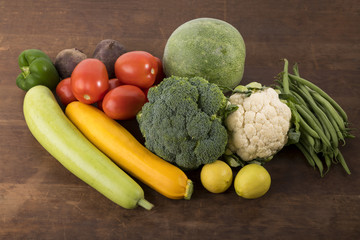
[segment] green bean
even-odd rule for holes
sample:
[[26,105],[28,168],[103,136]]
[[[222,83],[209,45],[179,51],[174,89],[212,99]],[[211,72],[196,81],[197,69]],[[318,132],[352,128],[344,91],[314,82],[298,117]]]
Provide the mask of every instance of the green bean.
[[307,86],[313,90],[317,92],[328,101],[329,101],[334,108],[339,112],[345,122],[349,121],[348,120],[347,114],[345,112],[340,106],[339,104],[320,88],[311,82],[305,79],[295,75],[289,74],[288,75],[289,78],[302,84]]
[[[312,96],[314,96],[314,101],[316,100],[317,104],[327,116],[330,122],[333,126],[337,135],[337,141],[335,138],[336,144],[333,145],[337,147],[337,143],[340,139],[342,142],[344,146],[345,144],[345,137],[351,137],[352,135],[348,133],[347,128],[346,130],[345,124],[341,117],[336,111],[331,104],[319,94],[317,92],[313,91],[309,91]],[[324,131],[328,139],[330,139],[331,138],[330,133],[327,129],[320,125],[320,123],[316,117],[313,118]],[[308,115],[311,112],[308,108],[304,107],[303,110],[307,111]],[[294,87],[301,95],[302,91],[297,88],[299,87]],[[297,94],[297,98],[303,98],[296,92],[293,93]],[[334,118],[335,119],[337,124],[335,126],[334,122]],[[307,97],[303,95],[304,99],[305,98]],[[321,137],[321,136],[318,131],[319,136]],[[325,107],[324,105],[326,105],[326,109]]]
[[316,92],[311,92],[312,95],[316,101],[320,103],[329,114],[329,119],[330,117],[334,119],[338,125],[340,129],[340,130],[345,131],[345,126],[344,122],[342,118],[332,105],[324,98],[318,93]]
[[308,134],[303,133],[303,134],[300,135],[300,140],[304,143],[310,148],[308,149],[312,149],[315,150],[315,139],[317,139]]
[[[308,156],[305,156],[309,164],[314,167],[316,166],[318,169],[320,173],[321,177],[323,177],[323,172],[324,168],[322,162],[314,151],[310,150],[307,151]],[[300,147],[298,146],[299,150],[301,148],[301,144],[303,143],[299,143]],[[302,146],[306,149],[304,145]]]
[[347,126],[348,122],[348,117],[344,110],[326,93],[320,88],[311,82],[301,77],[299,73],[298,65],[294,64],[292,69],[294,74],[288,73],[288,60],[284,58],[284,70],[278,76],[278,88],[284,95],[284,97],[287,101],[292,113],[292,123],[301,127],[297,129],[301,133],[299,141],[295,145],[303,154],[310,165],[319,170],[321,177],[327,174],[331,168],[332,163],[340,163],[346,172],[350,175],[350,171],[341,153],[338,148],[340,139],[345,145],[345,138],[354,136],[350,132]]
[[307,104],[303,98],[296,92],[292,90],[291,91],[291,95],[292,93],[295,97],[300,103],[301,104],[297,104],[296,107],[299,113],[299,109],[297,108],[301,108],[300,112],[301,111],[306,113],[305,114],[309,115],[316,124],[318,127],[322,129],[322,126],[319,121],[317,117],[314,116],[313,112],[311,112],[311,111],[307,105]]
[[299,70],[298,69],[298,65],[296,62],[293,66],[293,71],[296,76],[300,77]]
[[[297,86],[291,85],[292,92],[299,101],[301,104],[296,106],[297,109],[299,105],[308,115],[312,116],[313,119],[320,129],[322,129],[328,139],[330,139],[330,133],[325,129],[322,128],[324,128],[320,122],[317,117],[315,117],[313,112],[312,112],[308,103],[309,101],[308,96]],[[298,108],[297,111],[299,111]],[[329,146],[331,145],[330,143]]]
[[[318,129],[323,131],[319,131],[318,134],[320,136],[321,140],[323,143],[324,147],[323,151],[328,151],[328,149],[331,149],[330,136],[331,138],[330,133],[328,129],[320,124],[320,122],[315,116],[312,118],[316,120],[314,120],[320,127],[320,129]],[[311,105],[310,103],[312,99],[312,103],[313,101],[313,100],[310,95],[309,97],[300,87],[294,87],[298,94]],[[309,108],[310,106],[305,105],[307,106],[302,109],[305,111],[309,114],[314,115]]]
[[313,148],[307,140],[309,140],[305,138],[301,138],[299,142],[300,143],[300,147],[303,147],[307,152],[309,156],[306,157],[310,165],[313,161],[317,167],[319,171],[321,176],[323,176],[323,165],[321,161],[317,155]]
[[325,128],[329,131],[330,135],[331,145],[334,149],[335,148],[338,146],[338,140],[336,132],[331,123],[326,115],[318,106],[312,97],[310,93],[304,85],[301,85],[299,88],[302,90],[307,97],[307,101],[308,100],[311,107],[316,114],[320,116],[319,117],[324,125],[324,129]]
[[290,94],[289,85],[288,67],[288,60],[286,59],[284,59],[284,67],[282,79],[283,80],[282,82],[285,95],[286,94]]
[[327,149],[329,148],[327,146],[323,146],[321,139],[314,139],[314,151],[318,153],[319,153]]
[[344,169],[347,173],[348,174],[350,175],[351,173],[347,165],[343,156],[339,150],[337,148],[336,151],[336,157]]
[[332,160],[331,160],[330,156],[326,154],[324,157],[326,166],[327,166],[327,170],[325,171],[324,175],[326,175],[330,169]]
[[301,105],[305,106],[307,105],[305,101],[298,93],[293,90],[290,90],[290,95],[291,93],[300,104]]
[[[291,95],[289,88],[288,68],[288,60],[286,59],[284,59],[284,70],[282,73],[282,86],[281,90],[284,94],[288,94]],[[295,130],[298,131],[299,131],[300,125],[300,118],[299,120],[300,115],[298,114],[296,109],[295,107],[295,103],[288,101],[288,105],[291,110],[292,116],[292,121],[295,126]]]
[[302,117],[303,116],[299,115],[299,120],[300,120],[299,122],[300,126],[303,130],[301,131],[304,131],[310,135],[311,136],[315,138],[320,138],[316,131],[313,130]]
[[330,121],[334,127],[337,134],[337,136],[340,142],[341,141],[343,144],[341,145],[345,145],[345,138],[342,131],[341,131],[339,127],[333,118],[329,118]]
[[306,111],[304,107],[300,105],[296,105],[296,108],[300,115],[301,116],[302,116],[309,125],[318,135],[321,138],[325,137],[326,138],[325,134],[322,129],[320,123],[318,125],[317,121],[318,122],[314,115],[312,113],[311,115]]
[[310,154],[312,157],[320,173],[321,177],[325,176],[323,174],[323,169],[324,169],[323,165],[321,161],[317,155],[314,151],[311,151]]
[[300,107],[296,107],[302,110],[299,110],[305,112],[303,113],[309,115],[318,128],[320,128],[324,133],[324,131],[323,127],[318,118],[319,117],[316,117],[312,111],[306,106],[302,105],[298,106]]
[[325,110],[323,106],[319,106],[319,108],[321,108],[325,113],[328,117],[329,120],[334,128],[337,135],[339,141],[340,140],[342,143],[343,141],[343,145],[345,145],[345,139],[343,133],[343,131],[341,131],[338,125],[338,124],[329,112]]
[[320,139],[314,138],[308,134],[307,134],[304,132],[303,132],[300,137],[304,143],[306,143],[311,149],[317,153],[320,153],[322,150],[321,142]]
[[310,166],[314,167],[315,169],[315,163],[310,154],[302,144],[298,143],[295,144],[298,149],[302,152]]
[[291,93],[295,93],[295,96],[302,102],[304,106],[308,106],[309,105],[308,96],[301,90],[299,85],[291,84],[290,87]]

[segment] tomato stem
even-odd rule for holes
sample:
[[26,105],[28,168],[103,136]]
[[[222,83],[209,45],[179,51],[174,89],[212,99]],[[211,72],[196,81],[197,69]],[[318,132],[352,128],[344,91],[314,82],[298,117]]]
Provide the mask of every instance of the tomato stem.
[[88,94],[84,94],[83,97],[85,100],[90,100],[91,98]]

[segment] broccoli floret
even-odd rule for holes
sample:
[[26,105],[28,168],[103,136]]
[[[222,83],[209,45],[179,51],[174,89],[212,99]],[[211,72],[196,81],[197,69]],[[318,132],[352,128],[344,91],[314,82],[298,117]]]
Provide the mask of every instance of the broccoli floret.
[[228,137],[226,129],[223,124],[223,115],[227,106],[227,100],[219,87],[202,78],[198,77],[189,78],[172,76],[163,80],[158,86],[150,88],[148,95],[149,102],[145,104],[137,116],[137,120],[139,124],[140,130],[145,139],[145,146],[150,150],[162,158],[176,165],[185,170],[195,169],[204,164],[210,163],[216,160],[224,153],[227,143]]

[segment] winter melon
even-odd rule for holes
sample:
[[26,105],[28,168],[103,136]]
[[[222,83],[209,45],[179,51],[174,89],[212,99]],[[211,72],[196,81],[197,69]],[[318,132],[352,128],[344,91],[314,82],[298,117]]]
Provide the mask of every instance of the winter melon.
[[164,71],[167,76],[193,77],[198,76],[205,78],[210,82],[216,84],[221,87],[233,88],[239,84],[243,76],[246,52],[243,38],[238,30],[230,24],[222,20],[211,18],[198,18],[189,21],[181,25],[172,33],[167,42],[164,50],[163,61]]

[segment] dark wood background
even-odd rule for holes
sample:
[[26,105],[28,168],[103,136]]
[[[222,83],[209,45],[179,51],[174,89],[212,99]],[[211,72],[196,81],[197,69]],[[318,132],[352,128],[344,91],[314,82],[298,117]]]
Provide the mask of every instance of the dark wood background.
[[[289,1],[244,0],[164,1],[117,1],[113,0],[93,1],[78,0],[72,1],[57,0],[49,1],[1,0],[0,5],[0,234],[0,239],[360,239],[360,156],[359,152],[360,90],[360,5],[358,0],[310,1],[299,0]],[[169,200],[146,186],[142,185],[147,199],[156,205],[153,210],[147,211],[141,208],[126,210],[116,205],[82,182],[65,169],[40,146],[30,133],[23,118],[22,107],[24,92],[16,87],[15,80],[19,72],[17,58],[21,51],[31,48],[41,49],[53,59],[61,49],[77,47],[91,57],[96,44],[103,39],[110,38],[120,41],[130,50],[145,50],[161,58],[168,36],[182,23],[198,17],[212,17],[228,21],[240,31],[246,43],[247,55],[243,83],[258,81],[270,86],[274,78],[283,68],[282,58],[288,58],[291,65],[298,61],[301,74],[318,85],[331,95],[347,112],[357,138],[349,140],[341,150],[352,172],[349,177],[338,164],[324,178],[320,178],[318,172],[308,166],[305,159],[295,147],[286,147],[266,166],[272,178],[271,190],[263,197],[255,200],[246,200],[238,197],[232,186],[226,193],[217,195],[209,193],[200,185],[199,171],[186,172],[195,184],[195,191],[191,200]],[[142,141],[135,121],[122,122],[138,139]]]

